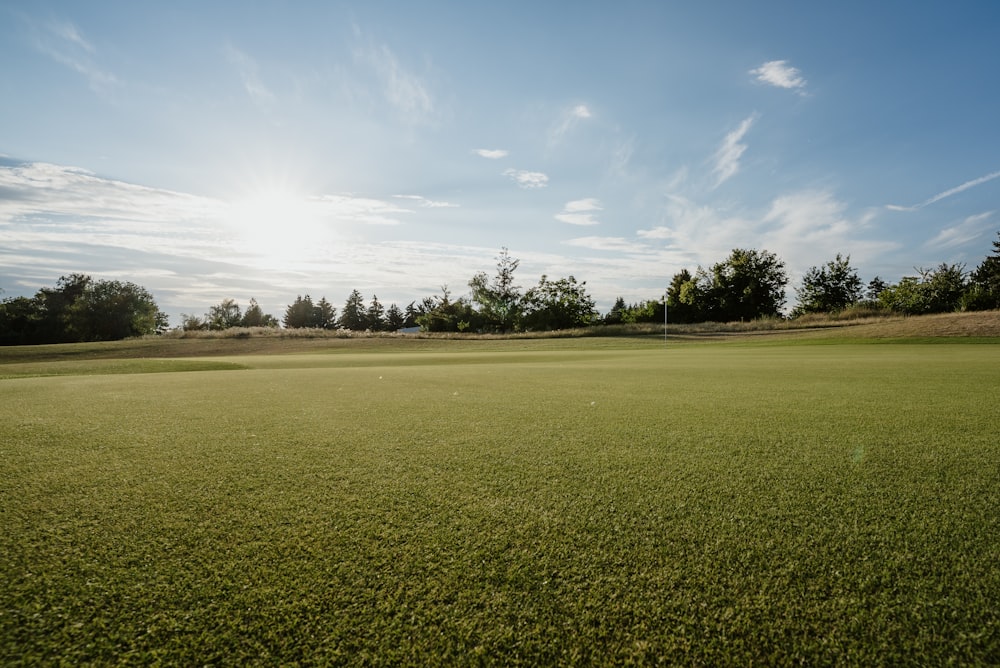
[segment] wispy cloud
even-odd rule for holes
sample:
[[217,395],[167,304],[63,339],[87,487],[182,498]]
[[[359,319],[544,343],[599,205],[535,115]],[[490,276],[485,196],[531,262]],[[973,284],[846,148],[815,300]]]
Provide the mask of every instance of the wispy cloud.
[[539,172],[535,172],[510,168],[504,171],[503,175],[508,177],[524,189],[534,189],[547,187],[549,178],[546,174]]
[[256,60],[246,53],[231,44],[227,44],[224,48],[224,54],[229,63],[236,68],[246,91],[257,106],[267,109],[274,101],[276,97],[263,82],[259,74],[259,68]]
[[583,104],[577,104],[563,112],[559,118],[557,123],[551,131],[549,135],[549,144],[553,145],[557,143],[571,130],[581,122],[593,118],[594,114],[589,107]]
[[750,74],[754,75],[758,81],[773,86],[786,89],[794,89],[800,92],[804,89],[807,83],[797,68],[790,66],[786,60],[776,60],[767,62],[757,68],[750,70]]
[[456,208],[460,206],[455,203],[431,200],[419,195],[393,195],[394,198],[399,199],[410,200],[414,202],[419,206],[423,208]]
[[416,123],[426,121],[435,112],[435,102],[423,79],[407,69],[392,50],[387,45],[370,43],[355,50],[355,59],[371,68],[378,79],[383,97],[406,121]]
[[713,172],[716,176],[715,188],[735,175],[740,170],[740,160],[747,148],[747,144],[741,143],[744,137],[756,119],[756,115],[752,115],[742,121],[738,127],[727,135],[714,155],[714,164]]
[[646,245],[628,240],[622,237],[611,237],[589,236],[571,239],[565,242],[568,245],[585,248],[592,250],[612,252],[637,252],[648,251],[649,249]]
[[402,221],[394,214],[411,213],[410,210],[387,201],[375,198],[365,197],[348,194],[335,194],[314,196],[308,199],[320,207],[318,213],[323,217],[344,222],[355,222],[370,225],[398,225]]
[[70,22],[62,22],[54,21],[49,26],[52,33],[71,43],[75,44],[88,53],[94,53],[95,49],[82,35],[76,25]]
[[93,91],[103,93],[120,83],[116,76],[96,63],[97,49],[85,37],[76,25],[67,21],[52,21],[40,26],[31,22],[30,26],[34,36],[34,45],[36,49],[56,62],[73,70],[85,78]]
[[925,243],[925,247],[934,249],[955,247],[963,245],[977,239],[993,227],[994,210],[967,217],[961,222],[953,226],[943,229],[932,239]]
[[573,225],[587,226],[600,224],[594,216],[594,212],[603,210],[599,200],[592,198],[583,199],[567,202],[562,212],[555,215],[555,219]]
[[986,175],[966,182],[960,185],[937,194],[930,198],[918,204],[912,206],[890,205],[886,205],[887,209],[895,211],[913,211],[918,210],[944,199],[960,193],[977,186],[988,182],[1000,177],[1000,171],[996,171]]
[[509,151],[502,149],[476,149],[474,153],[484,158],[491,159],[500,159],[509,155]]

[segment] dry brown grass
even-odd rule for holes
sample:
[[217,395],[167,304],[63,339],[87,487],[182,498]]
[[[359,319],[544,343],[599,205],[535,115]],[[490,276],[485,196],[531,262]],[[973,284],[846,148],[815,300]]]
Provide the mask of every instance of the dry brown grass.
[[[172,332],[165,335],[116,342],[0,347],[0,363],[77,359],[209,357],[240,355],[380,350],[415,351],[425,349],[454,349],[453,345],[509,349],[509,345],[559,345],[557,339],[603,338],[611,345],[614,339],[626,339],[633,342],[652,341],[663,337],[663,324],[647,323],[578,329],[547,333],[527,333],[512,335],[487,335],[444,333],[399,334],[332,331],[327,330],[237,329],[220,332]],[[1000,310],[915,316],[887,316],[841,319],[812,316],[808,319],[669,325],[668,336],[674,342],[699,342],[774,339],[791,340],[804,339],[817,340],[996,339],[1000,343]]]

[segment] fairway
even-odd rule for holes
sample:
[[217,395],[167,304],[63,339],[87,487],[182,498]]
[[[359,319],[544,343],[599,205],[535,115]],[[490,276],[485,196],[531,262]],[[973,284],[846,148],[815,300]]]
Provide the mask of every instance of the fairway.
[[170,665],[336,663],[367,665],[586,664],[1000,664],[1000,346],[989,344],[673,344],[578,340],[562,342],[492,342],[483,347],[361,351],[165,360],[45,362],[0,365],[0,576],[0,662],[5,665],[166,663]]

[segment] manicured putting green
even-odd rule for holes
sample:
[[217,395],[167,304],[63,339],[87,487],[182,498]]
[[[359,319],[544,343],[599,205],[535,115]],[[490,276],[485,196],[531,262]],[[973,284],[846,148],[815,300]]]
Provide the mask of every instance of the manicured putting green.
[[96,359],[70,374],[0,379],[0,659],[5,665],[331,663],[374,665],[652,663],[701,664],[995,664],[1000,662],[1000,417],[1000,345],[737,345],[592,347],[584,340],[533,350],[496,343],[491,351],[370,352],[203,359],[226,369],[105,375]]

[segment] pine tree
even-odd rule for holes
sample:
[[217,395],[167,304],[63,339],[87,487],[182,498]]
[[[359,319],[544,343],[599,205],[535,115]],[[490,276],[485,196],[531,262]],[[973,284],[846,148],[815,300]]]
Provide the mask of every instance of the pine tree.
[[295,302],[287,307],[283,320],[285,327],[290,329],[295,328],[304,328],[312,326],[314,306],[310,296],[308,294],[303,297],[298,295]]
[[396,331],[403,328],[405,325],[405,316],[401,309],[394,303],[387,308],[385,316],[385,326],[387,331]]
[[341,327],[349,330],[358,331],[364,331],[367,327],[367,322],[366,311],[362,294],[357,290],[353,290],[345,303],[339,322]]
[[385,326],[385,309],[374,294],[366,315],[367,328],[373,331],[382,331]]
[[324,295],[314,308],[312,326],[323,329],[332,329],[336,328],[336,309],[328,302]]

